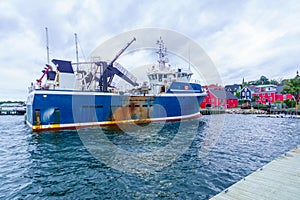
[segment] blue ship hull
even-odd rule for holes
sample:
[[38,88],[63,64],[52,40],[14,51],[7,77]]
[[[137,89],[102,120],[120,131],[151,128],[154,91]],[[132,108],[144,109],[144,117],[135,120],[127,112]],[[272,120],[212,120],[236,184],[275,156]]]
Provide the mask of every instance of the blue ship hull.
[[104,126],[117,125],[121,123],[148,123],[154,121],[175,121],[200,117],[199,107],[205,96],[200,90],[198,93],[190,92],[168,92],[160,95],[146,96],[138,96],[114,94],[115,93],[95,92],[67,91],[50,90],[34,90],[29,95],[27,101],[27,117],[26,122],[34,131],[56,129],[65,129],[86,127],[93,126]]
[[[159,56],[158,65],[154,65],[147,70],[148,81],[144,81],[141,85],[136,82],[138,79],[119,64],[115,62],[119,57],[136,39],[134,37],[110,62],[102,61],[77,63],[75,74],[71,61],[53,59],[52,62],[56,65],[56,72],[51,65],[47,64],[43,71],[43,75],[36,81],[36,85],[31,85],[29,94],[26,105],[27,118],[26,122],[35,131],[41,130],[79,128],[93,126],[105,126],[134,123],[137,124],[159,121],[176,121],[200,117],[200,105],[206,95],[199,83],[190,83],[191,76],[193,75],[192,71],[180,68],[171,68],[171,64],[167,66],[166,51],[162,37],[156,42],[159,46],[158,54]],[[117,76],[133,86],[130,90],[125,91],[131,94],[125,95],[117,93],[118,88],[112,85],[115,76]],[[43,82],[44,76],[48,79]]]

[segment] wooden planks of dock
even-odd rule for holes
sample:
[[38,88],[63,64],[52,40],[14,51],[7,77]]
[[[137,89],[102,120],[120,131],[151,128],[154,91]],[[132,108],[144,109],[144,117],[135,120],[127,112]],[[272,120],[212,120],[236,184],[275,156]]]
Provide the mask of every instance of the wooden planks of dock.
[[268,200],[270,199],[275,200],[281,200],[285,199],[294,200],[300,200],[300,145],[298,147],[290,151],[279,157],[233,185],[227,189],[210,199],[213,200],[257,200],[255,199]]

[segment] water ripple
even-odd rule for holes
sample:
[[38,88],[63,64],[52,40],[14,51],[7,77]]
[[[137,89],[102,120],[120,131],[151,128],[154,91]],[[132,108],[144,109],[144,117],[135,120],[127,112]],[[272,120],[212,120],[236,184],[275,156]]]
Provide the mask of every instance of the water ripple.
[[[66,131],[33,133],[23,123],[23,116],[0,116],[1,131],[0,136],[0,199],[34,199],[38,198],[89,199],[153,199],[157,198],[164,199],[207,199],[233,184],[239,180],[300,143],[299,126],[299,120],[295,119],[271,118],[258,118],[253,115],[217,115],[213,116],[204,116],[199,122],[198,132],[188,150],[175,161],[168,166],[158,170],[147,173],[134,174],[118,171],[107,166],[92,156],[82,143],[76,131]],[[150,152],[166,145],[176,136],[176,123],[167,125],[158,135],[152,127],[146,133],[137,130],[129,134],[125,133],[116,134],[111,130],[106,131],[106,135],[112,143],[127,151],[133,152]]]

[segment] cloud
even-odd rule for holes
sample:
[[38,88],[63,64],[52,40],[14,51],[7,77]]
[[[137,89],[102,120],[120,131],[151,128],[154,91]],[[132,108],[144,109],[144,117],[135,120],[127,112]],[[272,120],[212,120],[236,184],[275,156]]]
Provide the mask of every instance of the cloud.
[[[215,62],[220,71],[222,77],[233,77],[227,75],[230,73],[238,73],[237,80],[244,76],[249,80],[254,79],[258,79],[261,75],[265,75],[270,78],[279,78],[280,72],[286,70],[286,65],[293,65],[285,75],[288,77],[295,73],[297,66],[297,60],[293,54],[299,53],[299,44],[295,42],[297,35],[299,38],[300,32],[299,26],[296,26],[296,19],[300,17],[295,7],[300,7],[293,4],[265,4],[258,1],[252,1],[244,5],[239,17],[228,24],[221,30],[213,34],[208,40],[210,45],[207,48],[208,53]],[[236,70],[240,68],[247,69],[248,73],[246,75],[243,70]],[[225,83],[233,82],[233,79],[225,79]]]
[[[224,2],[211,0],[199,1],[190,0],[186,1],[133,1],[101,1],[93,0],[81,1],[77,0],[55,1],[46,0],[46,1],[30,0],[26,1],[0,1],[0,61],[1,69],[6,68],[12,71],[2,70],[0,84],[2,85],[1,94],[8,94],[2,91],[4,84],[14,92],[22,90],[27,85],[41,75],[40,71],[46,60],[46,53],[45,26],[49,29],[50,58],[75,60],[75,54],[74,33],[78,33],[80,49],[80,60],[84,60],[97,46],[108,39],[125,31],[142,28],[151,27],[164,28],[176,31],[187,36],[199,44],[206,52],[215,64],[224,84],[239,83],[244,76],[246,81],[258,79],[263,74],[270,79],[277,78],[289,78],[294,76],[299,67],[300,45],[298,41],[300,37],[300,28],[299,24],[300,14],[300,4],[296,1],[228,1]],[[22,94],[16,94],[16,98],[27,98]],[[2,100],[9,97],[2,95]],[[16,73],[22,73],[21,77]]]

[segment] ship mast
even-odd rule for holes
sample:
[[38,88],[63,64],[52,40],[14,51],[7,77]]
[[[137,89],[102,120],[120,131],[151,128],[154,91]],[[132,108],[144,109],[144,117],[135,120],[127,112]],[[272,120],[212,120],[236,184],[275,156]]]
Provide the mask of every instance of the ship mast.
[[49,60],[49,50],[48,37],[48,29],[49,28],[45,27],[46,33],[46,42],[47,56],[47,63],[48,65],[50,61]]
[[159,45],[159,50],[156,52],[159,56],[159,61],[158,59],[159,66],[162,70],[163,69],[165,68],[165,64],[168,63],[167,52],[167,48],[166,48],[162,39],[162,38],[161,36],[159,40],[157,40],[157,44]]
[[78,70],[79,61],[78,52],[78,43],[77,34],[75,33],[74,32],[75,38],[76,51],[76,55],[77,67],[77,72]]

